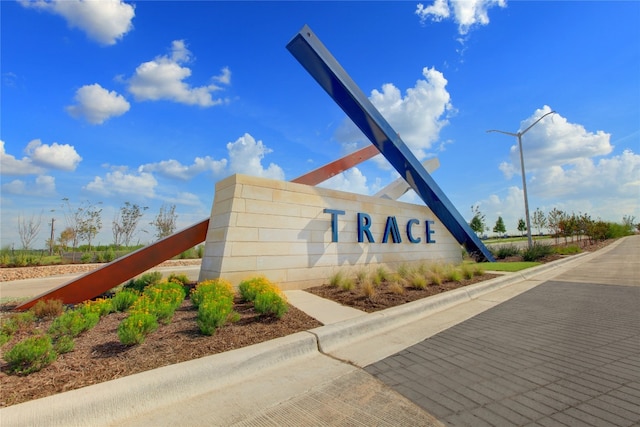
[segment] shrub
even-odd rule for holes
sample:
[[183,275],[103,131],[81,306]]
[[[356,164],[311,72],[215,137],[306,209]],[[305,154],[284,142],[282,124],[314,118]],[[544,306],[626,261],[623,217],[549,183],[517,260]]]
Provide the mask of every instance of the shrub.
[[189,284],[191,282],[189,278],[188,278],[186,274],[178,274],[172,273],[168,276],[167,280],[168,282],[172,282],[180,284],[184,286]]
[[522,252],[522,257],[524,261],[536,261],[549,255],[553,254],[554,250],[551,245],[541,244],[534,244],[531,248],[527,249]]
[[139,294],[132,290],[121,290],[114,295],[111,299],[112,309],[117,312],[123,312],[128,310],[135,302],[139,298]]
[[375,287],[371,281],[366,281],[366,282],[360,284],[360,290],[365,298],[369,299],[370,300],[374,300],[376,296],[377,292]]
[[397,268],[396,273],[402,278],[409,278],[413,272],[413,269],[408,265],[403,263]]
[[375,277],[374,282],[378,284],[390,280],[390,272],[383,266],[379,266],[376,270],[374,276]]
[[345,277],[340,284],[340,288],[344,291],[350,291],[354,288],[355,284],[354,280],[353,279],[349,277]]
[[3,331],[0,331],[0,346],[4,345],[6,343],[11,339],[11,335],[8,334]]
[[200,331],[206,335],[213,335],[218,327],[222,327],[228,320],[234,320],[238,314],[233,312],[233,307],[234,291],[232,285],[227,281],[223,279],[214,279],[199,283],[191,294],[191,301],[198,309],[197,323]]
[[112,312],[113,308],[112,301],[109,299],[101,298],[97,298],[99,299],[86,301],[79,307],[79,310],[82,314],[93,313],[98,315],[98,317],[102,317]]
[[62,354],[67,353],[73,351],[75,347],[75,343],[72,337],[64,335],[57,338],[53,343],[54,349],[57,354]]
[[191,291],[191,301],[197,308],[204,301],[208,299],[217,299],[224,298],[233,302],[234,292],[232,284],[225,280],[220,278],[201,282]]
[[368,273],[366,269],[362,268],[363,269],[359,269],[356,273],[356,280],[358,284],[360,284],[365,283],[368,279]]
[[45,335],[43,336],[36,336],[28,338],[18,343],[14,346],[3,356],[9,365],[9,372],[17,374],[29,374],[40,370],[54,361],[58,357],[53,347],[51,337]]
[[443,273],[438,270],[432,270],[427,273],[427,279],[432,285],[436,285],[438,286],[442,284],[443,282]]
[[446,273],[446,277],[448,281],[457,282],[461,282],[463,278],[463,274],[462,273],[459,269],[454,266],[449,266]]
[[130,280],[124,287],[124,289],[135,290],[139,292],[143,292],[146,287],[152,285],[159,283],[162,279],[162,273],[158,271],[153,271],[155,272],[146,273],[140,276],[139,278]]
[[554,252],[561,255],[565,255],[576,254],[581,252],[581,248],[577,245],[568,245],[570,246],[562,247],[556,247],[554,248]]
[[163,282],[145,288],[142,298],[138,299],[130,311],[141,311],[136,308],[137,303],[144,307],[142,311],[148,312],[155,315],[159,321],[165,324],[170,323],[176,309],[180,306],[186,295],[183,287],[179,284],[172,282]]
[[[259,276],[242,282],[239,286],[239,290],[243,299],[247,301],[253,301],[255,310],[261,314],[274,315],[279,318],[283,316],[288,311],[288,307],[286,299],[277,286],[264,277]],[[348,280],[344,279],[343,284]],[[350,282],[353,286],[353,281]]]
[[35,314],[31,311],[26,311],[28,312],[17,313],[9,317],[4,319],[0,319],[0,332],[1,332],[9,337],[19,330],[31,324],[35,321]]
[[254,300],[254,308],[259,314],[266,315],[273,315],[278,318],[281,318],[288,310],[288,305],[285,297],[278,290],[274,288],[259,293]]
[[99,315],[95,313],[83,313],[79,310],[68,310],[54,320],[51,325],[48,332],[55,339],[65,335],[72,337],[75,337],[92,328],[99,322]]
[[428,285],[428,278],[423,275],[417,272],[413,272],[407,279],[410,286],[417,289],[425,289]]
[[47,300],[40,300],[33,306],[32,310],[35,316],[40,319],[46,318],[50,318],[58,316],[62,313],[64,308],[62,300],[52,299]]
[[261,291],[269,290],[273,285],[266,277],[258,276],[241,282],[238,287],[241,297],[246,301],[254,301],[256,297]]
[[145,341],[146,336],[158,328],[158,323],[155,316],[149,313],[137,312],[139,313],[133,313],[123,320],[118,327],[117,334],[121,343],[125,345],[131,345],[140,344]]
[[498,259],[504,259],[508,257],[520,255],[520,250],[517,246],[513,244],[507,245],[502,245],[491,251],[494,252],[494,256]]
[[400,283],[398,282],[392,282],[389,287],[389,291],[395,294],[401,295],[405,293],[406,291],[405,287]]
[[94,255],[91,253],[87,252],[82,255],[80,260],[82,264],[83,263],[90,263],[94,261]]
[[475,270],[473,265],[469,264],[462,264],[459,269],[460,273],[461,273],[463,278],[466,279],[471,279],[473,278],[475,274]]
[[329,280],[329,286],[334,287],[339,287],[342,282],[344,278],[344,272],[340,270],[341,271],[338,271],[332,275],[331,276]]

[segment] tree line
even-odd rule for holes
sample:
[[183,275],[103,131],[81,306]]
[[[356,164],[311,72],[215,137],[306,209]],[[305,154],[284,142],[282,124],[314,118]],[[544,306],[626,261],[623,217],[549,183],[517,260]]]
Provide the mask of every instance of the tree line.
[[[621,224],[604,221],[600,219],[594,220],[589,214],[583,213],[578,214],[565,212],[556,208],[545,214],[540,208],[536,208],[531,217],[532,228],[536,229],[539,236],[546,230],[556,239],[557,244],[562,237],[565,243],[586,238],[590,243],[632,234],[636,231],[640,231],[640,223],[635,223],[635,216],[623,216]],[[471,206],[473,216],[469,224],[471,229],[481,237],[489,228],[486,223],[486,217],[480,210],[478,205]],[[503,218],[499,216],[492,230],[500,236],[507,232]],[[524,219],[518,218],[517,229],[523,235],[528,230]]]
[[[88,201],[84,201],[74,206],[68,198],[63,198],[61,207],[64,213],[65,226],[56,237],[54,230],[55,219],[52,219],[50,237],[46,239],[45,246],[51,254],[57,249],[66,251],[70,250],[75,251],[85,242],[90,252],[95,238],[103,228],[103,211],[100,206],[101,202],[95,203]],[[132,203],[127,201],[119,208],[111,222],[111,229],[113,237],[113,246],[117,249],[123,247],[129,247],[133,242],[139,230],[140,221],[148,207]],[[36,240],[42,228],[43,213],[28,217],[18,216],[18,233],[23,250],[33,249],[33,244]],[[155,228],[155,238],[159,240],[174,233],[177,221],[176,206],[163,204],[154,218],[149,224]]]

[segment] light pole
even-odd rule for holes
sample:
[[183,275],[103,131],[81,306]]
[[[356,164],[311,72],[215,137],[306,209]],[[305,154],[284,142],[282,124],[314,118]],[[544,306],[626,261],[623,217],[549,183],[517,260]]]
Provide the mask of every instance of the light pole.
[[529,212],[527,191],[524,160],[522,144],[522,136],[545,117],[556,112],[554,111],[550,111],[539,118],[532,124],[523,131],[515,133],[492,129],[486,132],[496,132],[517,137],[519,146],[520,159],[523,188],[526,221],[528,242],[529,249],[531,249],[533,245]]

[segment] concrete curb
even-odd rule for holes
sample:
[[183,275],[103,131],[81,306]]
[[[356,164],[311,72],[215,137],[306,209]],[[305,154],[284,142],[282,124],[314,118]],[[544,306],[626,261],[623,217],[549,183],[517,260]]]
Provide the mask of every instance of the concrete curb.
[[156,369],[44,398],[0,409],[0,420],[3,426],[74,426],[111,425],[148,411],[214,391],[229,384],[248,378],[257,373],[297,360],[319,354],[315,336],[307,332],[301,332],[251,346]]

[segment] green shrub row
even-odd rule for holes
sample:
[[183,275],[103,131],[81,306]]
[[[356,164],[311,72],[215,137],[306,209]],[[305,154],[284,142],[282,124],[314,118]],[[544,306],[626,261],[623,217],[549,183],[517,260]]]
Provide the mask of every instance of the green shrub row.
[[288,310],[288,304],[286,298],[277,286],[264,277],[259,276],[241,282],[238,288],[242,298],[246,301],[253,302],[255,311],[263,315],[272,315],[280,319]]
[[223,279],[214,279],[199,283],[194,289],[191,294],[191,301],[198,310],[197,322],[200,332],[206,335],[213,335],[217,329],[225,324],[229,321],[236,321],[240,316],[233,310],[234,292],[232,285],[227,281]]

